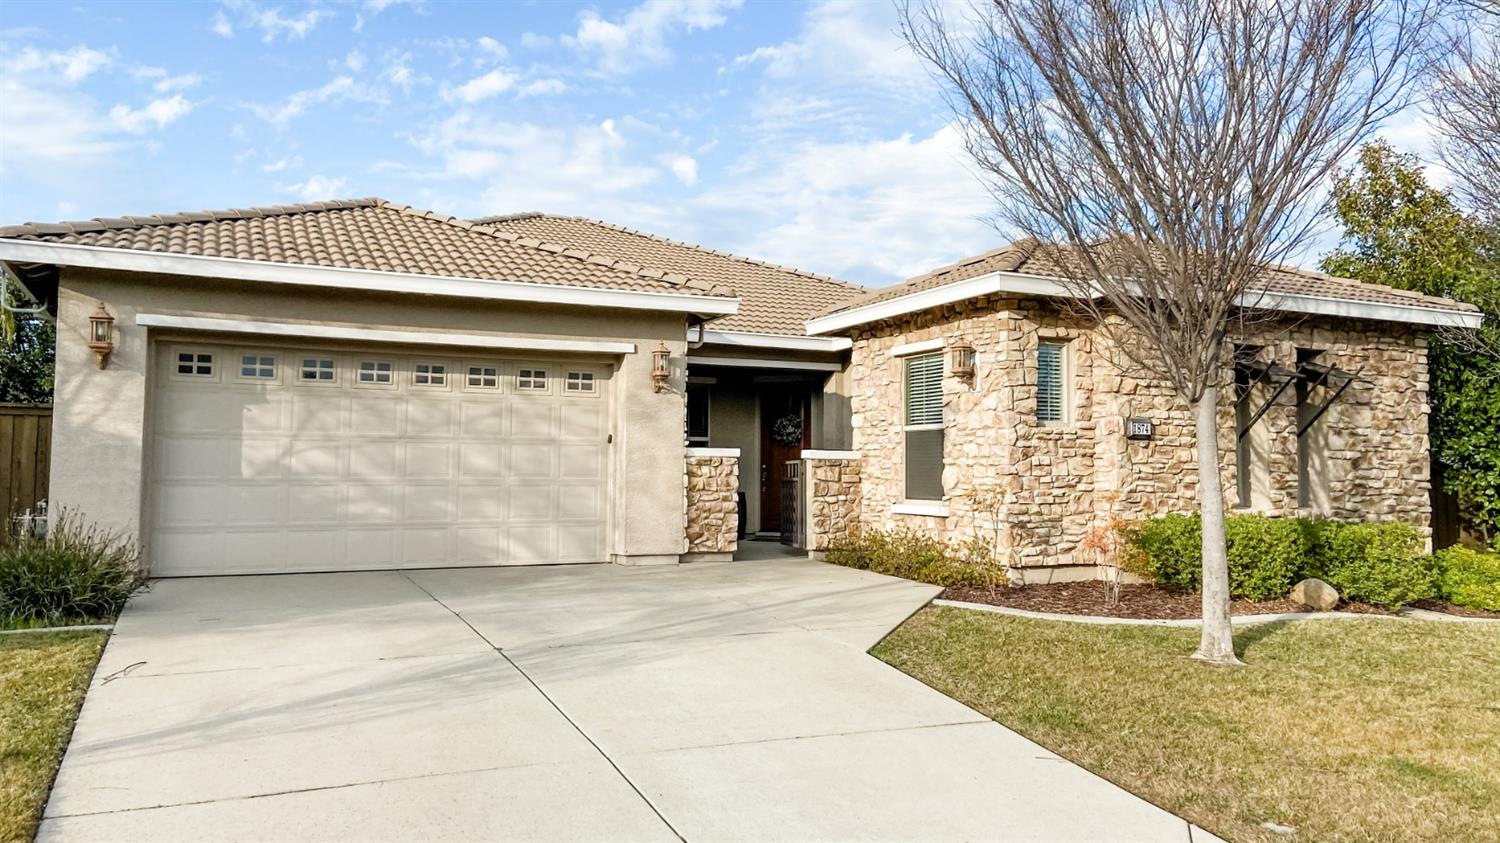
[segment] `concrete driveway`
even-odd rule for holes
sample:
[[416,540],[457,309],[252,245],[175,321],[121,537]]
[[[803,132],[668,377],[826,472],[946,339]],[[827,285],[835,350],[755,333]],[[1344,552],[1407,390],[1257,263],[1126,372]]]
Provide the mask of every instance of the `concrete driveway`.
[[935,588],[801,560],[639,569],[604,566],[243,577],[161,581],[129,604],[106,650],[45,813],[40,840],[500,840],[504,839],[715,840],[1205,840],[1207,835],[866,655],[864,651],[929,599]]

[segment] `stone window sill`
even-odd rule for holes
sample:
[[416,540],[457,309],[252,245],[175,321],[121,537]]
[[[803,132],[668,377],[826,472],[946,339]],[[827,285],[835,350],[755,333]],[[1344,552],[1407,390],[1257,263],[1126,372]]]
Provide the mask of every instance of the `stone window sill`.
[[947,503],[934,501],[907,501],[891,504],[891,513],[896,514],[942,517],[947,517],[949,513]]

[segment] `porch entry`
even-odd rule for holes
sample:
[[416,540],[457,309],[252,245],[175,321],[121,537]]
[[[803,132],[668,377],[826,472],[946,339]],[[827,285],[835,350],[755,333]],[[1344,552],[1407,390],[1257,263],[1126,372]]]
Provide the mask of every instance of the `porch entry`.
[[760,531],[785,535],[782,515],[788,514],[784,499],[784,488],[789,483],[795,489],[796,479],[786,480],[785,464],[800,459],[802,449],[811,447],[811,390],[804,384],[787,383],[765,386],[761,394],[760,407],[761,446],[760,451]]

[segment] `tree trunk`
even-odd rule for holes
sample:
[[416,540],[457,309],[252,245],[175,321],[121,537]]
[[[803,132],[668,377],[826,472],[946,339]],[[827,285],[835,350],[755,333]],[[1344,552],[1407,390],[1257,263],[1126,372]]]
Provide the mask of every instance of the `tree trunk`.
[[1230,593],[1225,531],[1225,517],[1219,463],[1217,404],[1217,387],[1209,386],[1195,407],[1200,501],[1202,528],[1202,627],[1200,645],[1193,658],[1214,664],[1243,665],[1234,653],[1230,615]]

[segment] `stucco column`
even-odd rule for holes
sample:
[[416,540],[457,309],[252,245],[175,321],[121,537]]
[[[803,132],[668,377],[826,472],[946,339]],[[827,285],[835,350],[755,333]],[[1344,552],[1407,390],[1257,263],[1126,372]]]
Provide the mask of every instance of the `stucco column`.
[[610,560],[618,564],[676,564],[686,549],[686,486],[684,477],[686,400],[685,338],[664,339],[671,353],[671,376],[664,391],[654,392],[651,379],[652,355],[657,339],[642,340],[636,353],[625,355],[616,382],[616,421],[617,451],[613,484],[615,526]]

